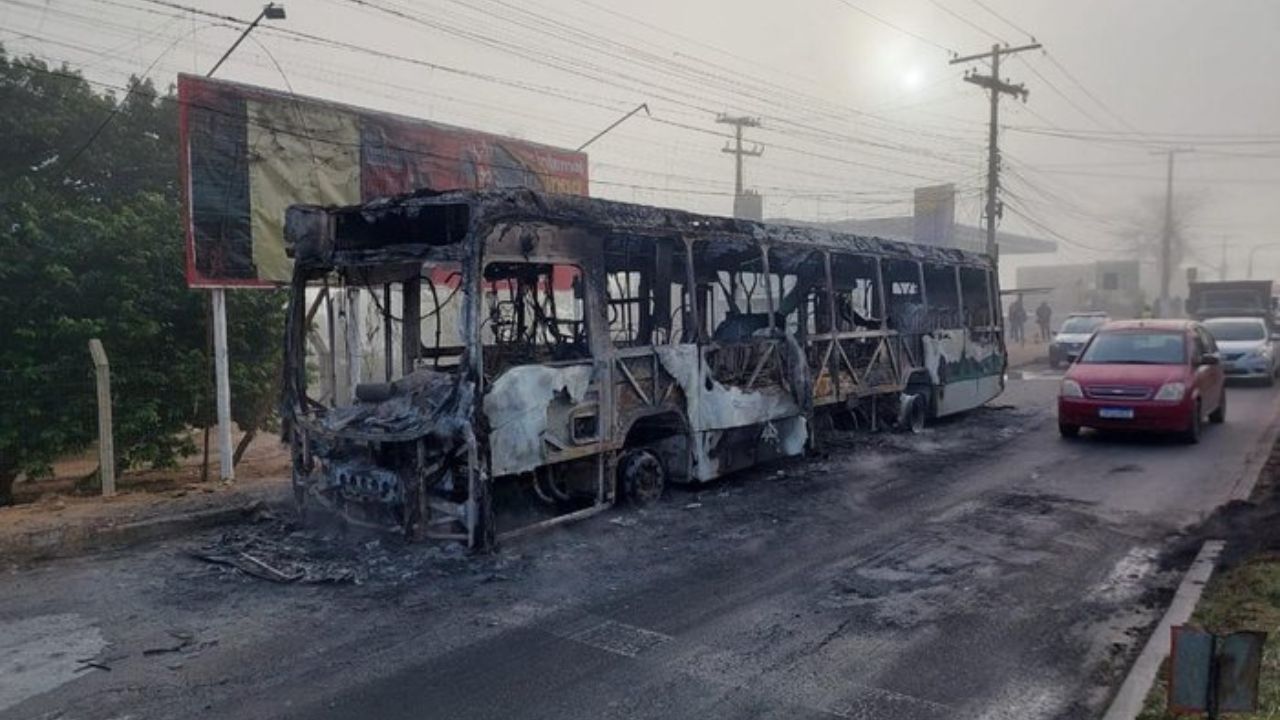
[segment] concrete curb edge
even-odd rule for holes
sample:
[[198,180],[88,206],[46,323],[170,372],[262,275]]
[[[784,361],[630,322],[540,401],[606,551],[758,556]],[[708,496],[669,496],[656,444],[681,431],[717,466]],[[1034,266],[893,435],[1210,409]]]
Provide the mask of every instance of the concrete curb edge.
[[1191,566],[1181,581],[1173,599],[1161,620],[1148,639],[1102,718],[1106,720],[1132,720],[1140,713],[1147,695],[1166,656],[1171,627],[1187,622],[1196,607],[1205,585],[1211,577],[1218,557],[1225,545],[1222,541],[1212,540],[1204,543]]
[[[1141,711],[1147,695],[1167,654],[1168,640],[1171,626],[1185,623],[1194,611],[1204,587],[1211,577],[1218,557],[1225,546],[1223,541],[1211,540],[1205,542],[1178,587],[1173,600],[1130,669],[1101,720],[1134,720]],[[1245,500],[1251,495],[1280,436],[1280,415],[1272,420],[1267,430],[1246,461],[1245,469],[1232,487],[1228,500]]]

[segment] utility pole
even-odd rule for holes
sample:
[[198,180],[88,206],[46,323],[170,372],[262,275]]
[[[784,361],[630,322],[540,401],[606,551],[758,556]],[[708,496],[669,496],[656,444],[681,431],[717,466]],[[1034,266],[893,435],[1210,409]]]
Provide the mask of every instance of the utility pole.
[[1177,153],[1191,151],[1184,148],[1171,148],[1156,154],[1167,154],[1167,162],[1166,200],[1164,218],[1164,225],[1162,233],[1160,265],[1161,273],[1160,311],[1159,316],[1164,317],[1168,314],[1169,289],[1172,272],[1173,212],[1172,206],[1174,163],[1174,159]]
[[721,151],[735,156],[735,187],[734,216],[757,220],[761,219],[760,212],[744,212],[748,203],[744,200],[743,161],[745,157],[760,157],[763,153],[763,147],[753,142],[753,147],[749,149],[743,148],[743,129],[749,127],[760,127],[760,118],[741,116],[732,116],[722,113],[717,116],[716,122],[720,124],[726,124],[735,126],[735,136],[733,145],[727,143]]
[[989,59],[991,63],[991,75],[982,75],[975,71],[967,71],[963,80],[988,90],[990,94],[990,108],[988,170],[986,201],[986,251],[993,259],[997,258],[996,223],[1002,212],[1002,206],[997,197],[999,186],[998,113],[1000,95],[1005,94],[1020,97],[1025,102],[1029,92],[1022,84],[1012,84],[999,79],[1000,62],[1001,56],[1042,48],[1040,43],[1015,47],[993,45],[990,52],[955,58],[950,61],[951,65]]

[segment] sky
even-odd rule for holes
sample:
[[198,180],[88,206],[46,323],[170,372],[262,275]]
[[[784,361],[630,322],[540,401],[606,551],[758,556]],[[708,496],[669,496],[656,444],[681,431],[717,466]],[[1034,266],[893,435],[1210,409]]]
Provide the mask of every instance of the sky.
[[[732,210],[733,158],[721,151],[729,128],[714,121],[723,111],[762,119],[746,136],[763,147],[763,156],[746,160],[746,184],[764,193],[766,217],[829,220],[910,214],[912,188],[949,181],[958,187],[957,220],[977,226],[985,177],[988,103],[982,89],[961,80],[966,67],[949,64],[950,55],[986,52],[997,41],[1022,46],[1033,37],[1045,47],[1004,60],[1000,75],[1029,89],[1027,103],[1007,97],[1001,104],[1003,230],[1056,240],[1059,254],[1009,260],[1039,264],[1125,257],[1127,228],[1164,202],[1166,148],[1177,147],[1174,199],[1188,209],[1188,262],[1213,278],[1225,257],[1229,277],[1243,277],[1251,253],[1259,275],[1280,276],[1280,42],[1280,1],[1264,0],[647,0],[289,0],[286,20],[264,22],[218,71],[218,77],[573,148],[643,101],[652,114],[632,118],[588,148],[593,195],[725,215]],[[81,71],[103,89],[122,86],[129,75],[146,73],[162,88],[182,72],[204,74],[235,39],[241,28],[203,13],[252,19],[262,4],[243,0],[0,0],[0,41],[10,55],[28,54]],[[364,48],[353,50],[284,34],[285,29]]]

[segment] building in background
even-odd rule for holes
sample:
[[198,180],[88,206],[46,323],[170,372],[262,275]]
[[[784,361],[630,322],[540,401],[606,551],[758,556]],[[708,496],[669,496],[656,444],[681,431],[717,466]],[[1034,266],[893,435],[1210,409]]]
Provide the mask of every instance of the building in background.
[[[1150,296],[1143,289],[1141,266],[1138,260],[1117,260],[1088,263],[1018,267],[1016,274],[1017,281],[1012,288],[1006,288],[1007,293],[1026,288],[1029,294],[1025,302],[1035,305],[1042,299],[1047,300],[1054,313],[1055,327],[1069,312],[1103,311],[1116,318],[1139,317]],[[1006,303],[1011,303],[1014,298],[1006,296]]]
[[756,191],[747,189],[735,196],[734,205],[734,217],[740,219],[751,220],[759,222],[763,219],[763,196]]
[[[913,215],[907,216],[845,220],[815,223],[780,219],[772,222],[819,227],[835,232],[874,236],[885,239],[942,247],[949,247],[975,252],[985,252],[986,234],[982,228],[955,223],[955,185],[946,184],[936,186],[917,188],[914,193]],[[1011,254],[1016,255],[1057,252],[1057,242],[1005,232],[997,232],[997,246],[1001,255]]]

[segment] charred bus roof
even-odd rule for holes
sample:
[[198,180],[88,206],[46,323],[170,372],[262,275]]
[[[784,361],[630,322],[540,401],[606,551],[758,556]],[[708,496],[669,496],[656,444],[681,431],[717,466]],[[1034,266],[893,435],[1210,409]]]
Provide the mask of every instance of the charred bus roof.
[[537,223],[639,237],[684,237],[700,240],[736,240],[776,246],[790,246],[811,250],[819,249],[899,259],[992,268],[993,264],[987,255],[960,250],[836,232],[815,228],[780,225],[579,196],[546,194],[523,189],[423,191],[347,207],[293,206],[288,209],[285,232],[288,253],[303,272],[321,272],[338,267],[393,264],[425,259],[461,259],[469,250],[466,239],[486,236],[489,231],[503,224]]

